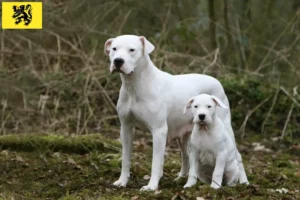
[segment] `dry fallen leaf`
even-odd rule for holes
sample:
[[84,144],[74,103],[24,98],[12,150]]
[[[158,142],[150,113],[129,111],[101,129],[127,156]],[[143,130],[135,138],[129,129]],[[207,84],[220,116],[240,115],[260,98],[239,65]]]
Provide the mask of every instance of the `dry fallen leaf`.
[[74,165],[76,165],[76,163],[72,158],[68,158],[66,162],[66,163]]
[[143,150],[148,147],[147,142],[145,138],[143,138],[139,139],[139,140],[134,142],[134,147],[135,145],[138,150]]
[[161,190],[155,190],[155,192],[154,192],[156,195],[161,193]]
[[3,150],[2,152],[1,150],[1,155],[3,155],[7,156],[8,155],[8,151],[7,150]]
[[93,162],[92,161],[91,166],[92,166],[97,170],[100,168]]
[[256,151],[273,152],[272,151],[272,150],[268,148],[267,148],[263,145],[259,144],[261,143],[255,142],[251,144],[253,145],[251,146],[254,146],[253,150]]
[[275,191],[280,193],[284,193],[285,194],[289,192],[286,188],[282,188],[280,189],[276,189]]
[[151,177],[148,175],[146,175],[142,178],[145,180],[149,180]]
[[74,165],[74,168],[77,169],[82,169],[82,167],[75,162],[72,158],[68,158],[67,161],[62,161],[65,163],[69,164]]
[[16,159],[16,161],[24,163],[22,162],[25,162],[23,158],[21,156],[17,156]]
[[138,200],[140,198],[138,197],[140,196],[136,195],[132,197],[131,200]]

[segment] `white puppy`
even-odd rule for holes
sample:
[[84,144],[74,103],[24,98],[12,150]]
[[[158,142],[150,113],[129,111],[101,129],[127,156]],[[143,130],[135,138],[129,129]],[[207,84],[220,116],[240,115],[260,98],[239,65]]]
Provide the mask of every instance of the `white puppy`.
[[[174,76],[158,69],[152,62],[149,55],[155,48],[144,36],[123,35],[118,37],[107,40],[104,49],[106,55],[109,55],[111,73],[116,72],[120,72],[122,84],[117,105],[117,110],[121,125],[120,132],[122,144],[122,165],[121,176],[113,185],[126,187],[130,174],[131,156],[134,128],[138,127],[140,129],[151,132],[153,139],[153,152],[151,177],[148,185],[143,187],[142,190],[156,190],[160,179],[163,174],[164,155],[166,143],[171,139],[176,138],[180,138],[180,147],[182,151],[182,167],[179,176],[184,176],[188,171],[189,166],[188,159],[187,142],[192,129],[192,115],[188,116],[182,115],[182,109],[189,98],[204,93],[212,94],[218,97],[229,107],[229,104],[223,88],[220,82],[214,78],[209,76],[197,74],[179,75]],[[228,132],[234,140],[233,131],[231,125],[231,121],[230,110],[221,109],[216,112],[224,123]]]
[[222,184],[223,177],[225,180],[227,185],[232,186],[236,184],[239,179],[240,170],[245,170],[243,169],[239,169],[239,158],[237,155],[238,151],[234,141],[227,132],[223,123],[216,114],[216,108],[218,106],[224,109],[228,109],[228,107],[222,103],[220,99],[214,96],[206,94],[201,94],[189,100],[184,110],[184,114],[188,108],[190,108],[194,117],[193,122],[194,126],[190,140],[190,153],[189,157],[190,161],[190,167],[188,180],[184,187],[185,188],[193,186],[197,181],[198,177],[203,183],[210,183],[212,188],[219,188]]

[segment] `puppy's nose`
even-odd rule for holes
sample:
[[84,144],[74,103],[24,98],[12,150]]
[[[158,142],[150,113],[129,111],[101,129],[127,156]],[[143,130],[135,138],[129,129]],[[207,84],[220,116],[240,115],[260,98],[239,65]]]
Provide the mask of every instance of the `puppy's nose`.
[[199,118],[202,122],[205,118],[205,114],[199,114]]
[[114,64],[117,69],[120,69],[123,64],[124,64],[124,60],[121,58],[117,58],[115,59],[114,60]]

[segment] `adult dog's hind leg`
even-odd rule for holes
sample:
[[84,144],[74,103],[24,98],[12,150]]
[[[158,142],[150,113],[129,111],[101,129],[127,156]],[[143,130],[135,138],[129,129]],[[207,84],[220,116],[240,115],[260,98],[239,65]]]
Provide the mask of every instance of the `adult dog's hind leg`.
[[181,140],[179,138],[178,142],[181,150],[181,169],[179,173],[177,178],[174,180],[177,180],[184,176],[188,173],[189,169],[189,158],[188,145],[190,134],[184,134]]

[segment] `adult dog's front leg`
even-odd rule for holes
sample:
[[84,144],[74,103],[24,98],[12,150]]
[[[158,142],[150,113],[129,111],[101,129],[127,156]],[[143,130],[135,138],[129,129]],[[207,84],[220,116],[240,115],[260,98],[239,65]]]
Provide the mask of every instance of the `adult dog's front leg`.
[[152,190],[156,190],[158,187],[159,181],[162,175],[163,170],[164,158],[167,134],[168,130],[167,123],[165,123],[161,128],[155,129],[152,131],[153,141],[153,151],[152,166],[151,177],[149,182],[147,186],[144,186],[140,189],[143,191]]
[[222,154],[224,153],[217,155],[215,167],[212,177],[212,180],[211,187],[217,189],[221,187],[222,183],[223,175],[224,173],[226,154]]
[[115,181],[113,184],[113,185],[121,187],[126,187],[127,184],[129,180],[130,174],[131,159],[131,155],[133,143],[133,127],[129,124],[123,124],[125,125],[121,125],[120,136],[121,136],[122,148],[122,167],[121,174],[119,180]]

